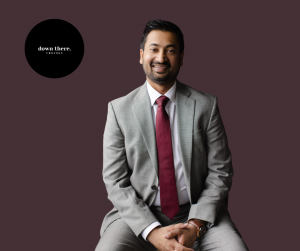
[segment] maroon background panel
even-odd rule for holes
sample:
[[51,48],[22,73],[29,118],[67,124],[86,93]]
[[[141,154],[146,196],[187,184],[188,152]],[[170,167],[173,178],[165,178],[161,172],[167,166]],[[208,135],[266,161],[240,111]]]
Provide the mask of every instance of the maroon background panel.
[[[104,216],[112,208],[102,178],[102,144],[108,102],[126,94],[144,83],[145,76],[139,61],[139,44],[145,24],[155,18],[171,21],[178,25],[183,32],[186,46],[184,60],[178,79],[182,82],[202,91],[216,95],[228,137],[235,173],[229,199],[229,209],[233,219],[250,250],[295,250],[298,244],[299,206],[299,99],[299,58],[300,26],[298,1],[263,1],[247,3],[243,1],[213,1],[209,3],[181,1],[18,1],[0,3],[1,50],[0,64],[1,74],[0,109],[1,192],[1,235],[0,250],[13,251],[94,250],[98,242],[100,227]],[[31,69],[25,58],[24,46],[27,35],[38,22],[53,18],[62,19],[69,22],[78,29],[84,40],[85,52],[81,65],[71,74],[61,79],[49,79],[39,75]]]

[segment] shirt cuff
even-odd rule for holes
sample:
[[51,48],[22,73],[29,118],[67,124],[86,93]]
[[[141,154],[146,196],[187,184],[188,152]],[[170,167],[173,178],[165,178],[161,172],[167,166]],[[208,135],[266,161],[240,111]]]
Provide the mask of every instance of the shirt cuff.
[[162,225],[157,221],[155,222],[154,222],[151,224],[146,228],[145,228],[141,234],[143,238],[147,241],[147,237],[148,235],[155,227],[160,226]]

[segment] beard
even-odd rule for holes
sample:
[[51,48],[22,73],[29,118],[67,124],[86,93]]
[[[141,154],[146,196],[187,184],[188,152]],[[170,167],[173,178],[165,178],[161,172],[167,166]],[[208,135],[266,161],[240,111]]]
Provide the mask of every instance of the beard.
[[154,71],[152,65],[150,65],[150,71],[147,71],[145,68],[144,63],[143,65],[143,69],[146,76],[152,81],[157,84],[162,85],[166,85],[176,79],[177,76],[179,72],[179,67],[175,74],[170,72],[169,67],[168,70],[166,73],[158,73]]

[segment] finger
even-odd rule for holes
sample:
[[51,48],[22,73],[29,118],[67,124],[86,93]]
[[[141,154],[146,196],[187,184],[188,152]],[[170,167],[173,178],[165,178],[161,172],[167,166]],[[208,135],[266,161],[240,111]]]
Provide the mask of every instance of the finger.
[[[185,248],[181,250],[185,251],[193,251],[195,250],[191,249],[184,247]],[[173,251],[178,251],[182,249],[176,250],[176,249]]]
[[188,223],[177,223],[179,224],[172,225],[172,230],[179,228],[186,228],[188,225]]
[[181,244],[182,245],[184,245],[184,240],[185,240],[183,236],[184,235],[181,235],[177,237],[177,242]]
[[186,247],[177,242],[178,243],[174,243],[174,250],[181,251],[195,251],[193,249]]
[[181,246],[178,247],[177,245],[174,250],[175,251],[193,251],[195,250],[184,246],[180,244],[179,245]]
[[181,229],[173,229],[175,230],[168,231],[168,233],[163,236],[167,239],[174,238],[174,237],[179,235],[183,232],[182,231]]
[[[185,247],[185,249],[182,249],[184,251],[193,251],[195,250],[191,249]],[[175,249],[174,251],[179,251]],[[178,249],[180,250],[182,250],[180,249]]]

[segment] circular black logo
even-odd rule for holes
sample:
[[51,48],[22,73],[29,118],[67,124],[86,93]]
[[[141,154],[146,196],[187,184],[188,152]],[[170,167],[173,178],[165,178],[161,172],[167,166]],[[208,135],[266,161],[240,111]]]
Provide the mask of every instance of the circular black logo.
[[42,76],[50,78],[59,78],[67,76],[75,70],[80,64],[82,60],[84,52],[84,44],[80,33],[74,26],[64,20],[56,19],[51,19],[40,22],[32,29],[28,35],[25,44],[25,54],[28,62],[32,69]]

